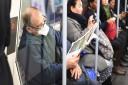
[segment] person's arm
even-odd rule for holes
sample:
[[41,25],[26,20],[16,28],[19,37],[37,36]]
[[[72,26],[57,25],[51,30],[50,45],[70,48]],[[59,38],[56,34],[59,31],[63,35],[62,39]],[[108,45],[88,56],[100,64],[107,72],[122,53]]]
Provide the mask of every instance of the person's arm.
[[57,46],[61,46],[62,48],[62,32],[60,31],[55,31],[55,35],[56,43]]
[[78,22],[74,20],[68,19],[67,24],[67,37],[70,42],[74,42],[75,41],[86,33],[89,29],[93,29],[96,25],[96,23],[94,19],[93,15],[91,15],[88,20],[88,21],[84,23],[86,24],[87,22],[87,28],[84,28],[84,30],[82,30],[81,26]]
[[86,33],[88,29],[85,28],[84,30],[80,30],[82,29],[78,27],[80,27],[79,24],[77,24],[72,21],[68,20],[67,23],[67,37],[69,41],[73,42],[82,36]]
[[62,52],[63,54],[62,49],[62,35],[60,31],[55,31],[55,36],[56,44],[55,49],[56,61],[57,63],[61,63],[62,61]]

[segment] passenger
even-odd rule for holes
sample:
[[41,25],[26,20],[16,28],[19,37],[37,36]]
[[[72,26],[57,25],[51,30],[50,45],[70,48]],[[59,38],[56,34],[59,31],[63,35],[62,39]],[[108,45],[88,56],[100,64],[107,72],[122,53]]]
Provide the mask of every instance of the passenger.
[[[128,13],[125,12],[120,10],[119,19],[119,25],[121,28],[121,30],[125,30],[126,28],[125,29],[126,23],[125,24],[126,20],[125,22],[126,14]],[[113,16],[117,17],[117,12],[114,10],[118,10],[114,8],[116,8],[116,1],[114,0],[109,0],[109,4],[110,10]]]
[[[119,17],[119,26],[120,28],[118,34],[118,38],[113,42],[120,42],[120,45],[122,45],[119,52],[119,50],[116,52],[115,50],[115,54],[114,58],[115,56],[114,63],[115,64],[114,67],[113,72],[117,74],[120,74],[125,72],[126,73],[126,70],[124,66],[123,68],[122,62],[123,64],[122,60],[126,61],[125,60],[125,57],[127,44],[128,38],[127,40],[128,34],[127,35],[128,30],[126,28],[126,22],[125,24],[126,20],[126,12],[124,12],[121,10],[122,8],[121,6]],[[109,0],[110,6],[110,7],[112,14],[116,15],[117,18],[117,14],[114,10],[113,12],[114,8],[116,8],[116,4],[115,6],[116,2],[115,0]],[[123,70],[124,72],[122,72]]]
[[[101,57],[104,58],[105,62],[107,59],[111,64],[112,62],[113,54],[113,50],[110,42],[109,41],[109,40],[102,30],[103,29],[99,28],[99,35],[101,35],[102,35],[102,36],[104,39],[100,38],[101,37],[99,36],[100,39],[99,41],[100,45],[99,43],[99,55],[103,56]],[[112,63],[109,67],[108,65],[107,68],[99,72],[100,73],[100,77],[99,75],[98,79],[102,84],[103,85],[111,85],[112,84],[111,80],[112,66],[113,66]],[[88,20],[89,18],[89,17],[93,15],[93,16],[96,21],[96,16],[97,4],[97,0],[88,0],[88,7],[86,13],[84,13],[84,15]],[[108,49],[110,50],[107,50],[104,54],[103,50],[102,52],[100,46],[102,45],[100,44],[104,44],[100,42],[102,41],[102,42],[106,42],[104,43],[109,46],[104,47],[106,46],[102,47],[105,49],[105,48]],[[103,40],[107,40],[105,41]],[[111,51],[110,49],[111,47]]]
[[[94,24],[91,20],[92,20],[92,17],[90,17],[90,19],[89,23],[83,15],[82,17],[83,9],[83,4],[81,0],[68,0],[67,9],[68,13],[67,17],[68,15],[67,26],[67,37],[68,43],[71,43],[75,41],[86,33],[89,29],[90,28],[95,25]],[[78,73],[82,73],[80,72],[83,71],[82,66],[81,68],[82,64],[80,64],[81,62],[79,61],[78,67],[77,67],[74,69],[72,69],[70,70],[69,70],[68,74],[69,72],[72,76],[72,78],[74,78],[76,74],[77,76],[78,74],[79,78],[78,80],[80,81],[84,80],[85,82],[85,84],[84,83],[79,85],[83,85],[88,85],[87,80],[83,78],[84,73],[83,73],[79,75]],[[75,84],[73,83],[75,80],[71,81],[66,81],[71,84],[69,85],[78,85],[80,84]],[[97,81],[93,81],[93,84],[91,84],[92,80],[89,85],[96,85],[98,84]],[[71,71],[74,70],[74,71],[75,72]],[[88,23],[86,24],[87,21]],[[76,71],[75,69],[76,69],[77,69]],[[88,29],[85,29],[86,28]]]
[[[18,63],[19,67],[20,65],[20,69],[21,73],[24,75],[23,81],[23,85],[62,85],[62,64],[56,62],[56,58],[58,58],[58,56],[56,56],[56,49],[55,49],[57,46],[62,47],[62,40],[60,32],[57,32],[47,25],[45,21],[46,21],[46,17],[42,16],[42,13],[37,9],[33,7],[30,7],[26,9],[23,15],[23,21],[24,25],[23,32],[20,43],[18,51],[18,58],[17,56]],[[68,58],[67,63],[67,69],[75,68],[77,65],[79,58],[79,54],[76,54],[72,57]]]
[[[123,52],[125,52],[124,48],[125,50],[126,36],[125,35],[126,33],[122,31],[120,32],[119,30],[118,35],[117,39],[116,36],[112,39],[114,40],[110,40],[112,44],[114,51],[114,57],[116,58],[117,62],[114,62],[115,66],[114,64],[113,72],[119,74],[123,75],[126,74],[126,69],[124,68],[120,65],[121,61],[121,59],[124,55],[125,53]],[[101,27],[105,33],[107,29],[106,27],[107,27],[109,23],[113,23],[114,22],[115,23],[116,18],[114,18],[114,16],[110,9],[108,3],[109,5],[108,0],[102,0],[102,2],[100,3],[102,3],[100,11],[100,18],[102,25]],[[116,34],[116,30],[115,29],[117,29],[117,27],[114,29],[115,30],[114,34],[115,36]],[[110,35],[113,35],[113,33],[110,33]]]

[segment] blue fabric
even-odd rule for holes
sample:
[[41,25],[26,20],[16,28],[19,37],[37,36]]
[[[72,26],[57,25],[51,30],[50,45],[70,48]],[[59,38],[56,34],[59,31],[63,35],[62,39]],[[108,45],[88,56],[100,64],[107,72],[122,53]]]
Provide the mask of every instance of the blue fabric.
[[57,46],[61,46],[62,48],[62,33],[60,31],[56,31],[55,34],[56,44]]
[[76,79],[69,79],[68,77],[67,81],[67,85],[100,85],[98,81],[96,80],[92,80],[88,78],[87,77],[83,72],[79,79],[75,80]]
[[85,75],[87,75],[87,77],[91,80],[96,80],[96,76],[97,78],[94,68],[88,68],[83,65],[82,64],[82,69]]
[[87,54],[89,53],[84,50],[83,49],[80,53],[80,57],[82,57],[86,55]]

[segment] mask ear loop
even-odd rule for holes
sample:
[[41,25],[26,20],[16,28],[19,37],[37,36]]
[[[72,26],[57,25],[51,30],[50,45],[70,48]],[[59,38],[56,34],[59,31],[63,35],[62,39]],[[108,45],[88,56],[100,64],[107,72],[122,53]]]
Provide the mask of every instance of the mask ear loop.
[[43,15],[42,15],[44,18],[44,24],[47,24],[47,17]]

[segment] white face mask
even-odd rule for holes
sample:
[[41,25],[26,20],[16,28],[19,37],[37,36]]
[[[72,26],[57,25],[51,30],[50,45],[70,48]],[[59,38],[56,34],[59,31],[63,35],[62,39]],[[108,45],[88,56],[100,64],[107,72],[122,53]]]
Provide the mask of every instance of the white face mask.
[[44,25],[38,32],[39,35],[42,35],[47,36],[47,35],[49,31],[49,26],[46,24],[44,24]]

